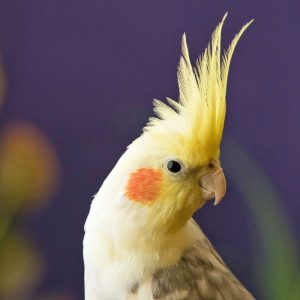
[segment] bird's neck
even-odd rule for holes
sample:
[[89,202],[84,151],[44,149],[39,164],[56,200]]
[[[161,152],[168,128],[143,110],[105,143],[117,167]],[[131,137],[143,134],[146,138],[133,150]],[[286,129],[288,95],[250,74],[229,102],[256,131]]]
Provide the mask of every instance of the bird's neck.
[[122,215],[115,214],[108,217],[102,214],[102,218],[96,211],[91,210],[86,226],[86,236],[91,236],[90,240],[94,242],[94,247],[99,248],[98,253],[107,264],[118,263],[129,260],[134,264],[142,266],[143,270],[158,267],[162,267],[171,265],[175,263],[185,249],[192,245],[195,240],[195,233],[189,221],[174,233],[166,232],[162,230],[154,230],[146,224],[142,224],[140,219],[133,220],[134,216]]

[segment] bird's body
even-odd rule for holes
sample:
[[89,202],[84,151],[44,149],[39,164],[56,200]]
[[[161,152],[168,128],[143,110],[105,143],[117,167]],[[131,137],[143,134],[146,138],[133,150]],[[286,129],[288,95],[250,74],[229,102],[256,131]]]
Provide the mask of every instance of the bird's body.
[[155,110],[159,118],[152,118],[141,136],[130,145],[104,182],[94,199],[85,226],[84,250],[85,276],[85,300],[100,300],[158,299],[162,300],[225,299],[254,299],[229,270],[196,223],[192,219],[193,213],[214,197],[216,205],[225,194],[226,183],[219,159],[219,147],[222,135],[225,115],[225,99],[227,78],[230,60],[235,46],[240,36],[249,24],[245,25],[233,41],[220,64],[220,35],[225,17],[214,32],[212,42],[199,61],[195,72],[190,63],[185,37],[183,39],[183,56],[180,62],[178,73],[180,93],[179,102],[168,99],[170,107],[157,100],[155,104]]

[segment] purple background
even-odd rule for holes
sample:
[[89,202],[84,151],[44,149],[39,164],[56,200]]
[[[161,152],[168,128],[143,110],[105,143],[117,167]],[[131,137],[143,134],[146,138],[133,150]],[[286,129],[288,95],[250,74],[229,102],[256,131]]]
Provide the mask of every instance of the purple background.
[[[43,130],[55,146],[62,168],[62,182],[51,206],[42,214],[26,219],[27,227],[47,257],[48,271],[41,290],[60,288],[72,290],[78,299],[83,299],[83,270],[81,250],[84,224],[92,197],[127,145],[140,134],[142,127],[152,114],[152,98],[178,97],[176,70],[180,52],[181,33],[186,32],[193,62],[205,48],[213,30],[225,12],[230,12],[223,31],[223,46],[227,46],[236,32],[251,18],[256,19],[238,44],[231,66],[228,91],[228,111],[225,134],[234,138],[258,163],[271,180],[284,201],[282,205],[286,211],[291,227],[299,242],[299,125],[300,106],[299,102],[300,4],[296,1],[217,1],[175,0],[157,1],[46,0],[42,1],[2,0],[0,4],[0,39],[7,79],[8,92],[1,116],[0,125],[12,119],[25,119],[35,124]],[[196,215],[206,233],[238,276],[252,291],[256,293],[253,275],[248,272],[252,265],[255,249],[251,248],[249,240],[249,228],[245,221],[248,212],[230,181],[227,198],[220,207],[214,208],[209,205]],[[241,259],[234,253],[242,253]]]

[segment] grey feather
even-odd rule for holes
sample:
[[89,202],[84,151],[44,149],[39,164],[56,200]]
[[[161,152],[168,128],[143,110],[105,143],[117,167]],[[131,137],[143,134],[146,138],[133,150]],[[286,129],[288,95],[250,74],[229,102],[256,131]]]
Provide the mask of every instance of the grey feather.
[[159,269],[153,274],[152,287],[153,299],[162,300],[214,300],[218,299],[223,300],[253,300],[254,298],[230,271],[206,237],[204,240],[199,240],[191,247],[184,252],[178,264],[164,269]]

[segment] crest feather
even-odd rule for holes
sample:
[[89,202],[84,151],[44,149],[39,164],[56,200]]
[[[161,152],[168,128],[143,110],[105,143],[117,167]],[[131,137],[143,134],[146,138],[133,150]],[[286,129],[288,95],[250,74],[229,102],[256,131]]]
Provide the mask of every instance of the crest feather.
[[[156,127],[166,125],[166,129],[177,128],[179,132],[185,131],[186,136],[190,139],[193,145],[205,145],[208,151],[218,152],[222,136],[226,110],[226,92],[229,68],[231,59],[235,48],[242,34],[253,21],[253,20],[244,25],[234,38],[227,50],[221,53],[221,33],[223,24],[227,16],[227,12],[213,33],[211,41],[203,53],[196,62],[194,68],[191,63],[185,34],[183,34],[182,41],[182,55],[180,59],[177,73],[179,90],[179,98],[178,102],[171,99],[167,98],[169,105],[165,104],[158,100],[154,102],[154,109],[158,118],[151,118],[144,131],[155,130]],[[162,132],[162,128],[159,128],[159,132]]]

